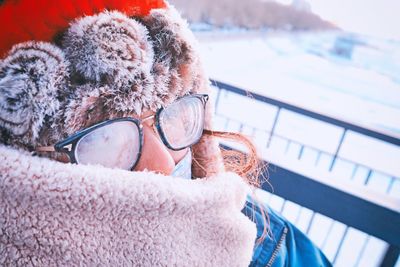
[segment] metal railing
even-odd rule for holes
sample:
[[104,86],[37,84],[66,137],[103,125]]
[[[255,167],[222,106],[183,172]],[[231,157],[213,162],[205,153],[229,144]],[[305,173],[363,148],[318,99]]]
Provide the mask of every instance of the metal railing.
[[[284,213],[287,206],[293,202],[300,206],[296,218],[292,222],[296,224],[302,211],[310,209],[311,215],[306,226],[302,230],[308,234],[315,227],[318,216],[327,216],[330,221],[327,225],[327,233],[318,245],[324,251],[337,224],[344,224],[340,237],[336,238],[337,246],[328,253],[328,257],[335,265],[339,265],[344,245],[352,229],[357,229],[367,235],[358,245],[359,254],[353,260],[353,266],[363,266],[363,258],[368,254],[369,244],[376,242],[375,237],[389,244],[382,247],[383,252],[376,265],[383,266],[394,266],[398,260],[400,251],[400,202],[388,195],[393,191],[394,186],[400,184],[400,178],[392,171],[383,169],[379,170],[355,159],[349,159],[340,154],[347,136],[354,133],[362,136],[375,139],[400,149],[400,139],[381,132],[314,112],[303,108],[247,91],[228,84],[213,80],[212,84],[216,91],[215,110],[217,118],[221,118],[224,122],[223,128],[230,131],[228,124],[234,122],[240,132],[247,128],[247,133],[264,132],[265,146],[260,149],[269,149],[278,139],[284,143],[283,154],[293,146],[298,148],[295,156],[297,160],[301,160],[306,151],[313,150],[316,154],[314,166],[317,166],[321,157],[329,158],[325,171],[336,178],[343,180],[334,173],[336,166],[345,163],[351,165],[350,180],[357,176],[362,168],[365,174],[360,185],[346,184],[351,186],[351,190],[345,187],[337,186],[336,179],[329,181],[308,176],[286,167],[282,167],[280,163],[270,165],[268,176],[270,182],[273,186],[273,197],[278,196],[283,198],[279,211]],[[339,128],[337,146],[330,151],[325,151],[312,144],[305,144],[278,133],[277,128],[283,113],[289,111]],[[273,106],[275,112],[270,126],[261,130],[253,125],[248,125],[245,121],[230,117],[219,110],[227,94],[246,97],[258,102]],[[382,192],[371,192],[371,188],[367,188],[373,176],[379,175],[387,178],[386,186]],[[263,184],[263,190],[271,191],[269,184]],[[262,114],[253,114],[258,117]]]

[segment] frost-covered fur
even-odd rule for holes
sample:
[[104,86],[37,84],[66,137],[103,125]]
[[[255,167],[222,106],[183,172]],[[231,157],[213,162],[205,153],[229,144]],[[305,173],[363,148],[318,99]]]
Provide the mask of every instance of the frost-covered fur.
[[[90,87],[78,87],[76,91],[95,88],[103,85],[107,85],[108,98],[112,98],[117,110],[134,112],[138,114],[142,112],[143,107],[154,109],[161,106],[160,100],[153,97],[153,92],[159,89],[154,86],[154,76],[150,73],[154,59],[152,43],[149,39],[146,27],[140,23],[118,12],[106,12],[97,15],[84,17],[72,24],[63,39],[63,47],[67,58],[71,63],[73,81],[78,84],[90,84]],[[167,89],[160,94],[168,94]]]
[[[154,10],[145,19],[130,18],[117,11],[105,11],[96,15],[83,17],[73,22],[57,44],[28,42],[14,46],[10,53],[1,63],[0,87],[2,91],[2,98],[0,103],[3,108],[0,114],[4,124],[9,121],[7,111],[12,103],[18,102],[19,105],[28,107],[34,105],[40,108],[28,110],[19,109],[19,117],[27,116],[23,123],[10,121],[7,128],[12,134],[22,135],[31,128],[36,138],[47,114],[47,123],[57,122],[54,134],[65,129],[76,131],[85,126],[107,119],[111,116],[138,115],[147,110],[154,110],[169,104],[177,98],[191,92],[201,92],[197,87],[198,57],[192,48],[193,39],[189,30],[183,30],[187,25],[173,8],[168,9]],[[82,105],[82,98],[90,98],[92,103],[98,107],[94,110],[89,106]],[[76,117],[76,102],[80,105],[79,120],[75,120],[70,117]],[[23,101],[16,99],[10,101],[8,95],[18,95]],[[65,98],[60,102],[56,95],[66,92]],[[48,98],[35,98],[37,91]],[[51,103],[51,113],[47,112]],[[58,125],[66,121],[66,125]],[[47,135],[44,139],[50,139]]]
[[[4,59],[0,61],[0,143],[22,148],[30,151],[39,146],[53,145],[57,142],[81,129],[111,118],[137,116],[146,111],[154,111],[169,104],[181,96],[192,93],[209,93],[209,83],[201,64],[197,50],[197,43],[186,22],[172,6],[168,5],[166,9],[154,9],[148,16],[141,18],[132,18],[115,11],[107,11],[91,16],[85,16],[72,22],[70,27],[52,43],[30,42],[16,45]],[[198,145],[193,147],[194,161],[205,162],[209,159],[216,159],[215,164],[193,165],[193,174],[197,177],[205,177],[222,169],[217,142],[205,136]],[[211,128],[211,105],[207,106],[205,128]],[[56,158],[58,154],[50,155]]]
[[[27,144],[34,144],[39,136],[39,132],[46,121],[46,117],[49,118],[55,115],[60,106],[60,99],[61,95],[66,93],[66,89],[68,70],[68,65],[64,58],[62,51],[53,45],[47,43],[37,42],[29,42],[14,46],[6,59],[0,62],[0,127],[2,127],[3,132],[7,131],[14,136],[15,141]],[[3,140],[7,137],[0,135]]]
[[147,172],[132,172],[95,166],[65,164],[43,158],[34,157],[25,152],[0,145],[0,266],[7,266],[195,266],[249,266],[256,234],[255,225],[241,213],[248,189],[238,176],[229,173],[207,179],[191,180],[169,177]]

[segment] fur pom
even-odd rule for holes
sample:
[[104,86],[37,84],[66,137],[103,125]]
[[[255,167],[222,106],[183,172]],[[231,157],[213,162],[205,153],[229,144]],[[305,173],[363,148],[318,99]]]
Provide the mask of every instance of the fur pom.
[[[91,90],[101,91],[97,105],[104,105],[103,110],[108,110],[107,114],[114,112],[128,114],[134,113],[139,115],[145,110],[155,111],[160,107],[168,105],[178,97],[188,93],[198,91],[197,85],[201,84],[198,80],[205,77],[198,75],[198,57],[193,48],[195,42],[192,34],[187,28],[186,23],[172,6],[166,10],[153,10],[150,15],[142,19],[129,18],[123,14],[116,12],[104,12],[98,15],[80,19],[73,23],[64,37],[63,47],[67,58],[71,63],[72,75],[72,82],[76,84],[76,95],[93,99]],[[76,105],[72,102],[69,108]]]
[[119,88],[128,86],[142,73],[149,74],[153,61],[153,52],[151,43],[147,39],[147,31],[144,26],[118,12],[105,12],[98,15],[85,17],[72,24],[67,33],[64,39],[63,45],[67,59],[72,63],[72,71],[74,71],[88,82],[98,83],[105,83]]
[[134,112],[139,115],[143,109],[155,109],[159,104],[153,97],[154,86],[153,77],[150,72],[154,61],[154,55],[152,43],[148,39],[148,33],[146,27],[134,20],[118,12],[104,12],[98,15],[84,18],[73,23],[65,36],[63,45],[67,57],[71,63],[72,76],[78,78],[80,84],[90,84],[95,87],[105,87],[109,88],[108,96],[114,109],[124,112]]
[[40,130],[46,118],[53,116],[60,106],[59,100],[60,90],[66,87],[66,79],[68,71],[68,67],[64,59],[62,51],[58,48],[48,43],[41,43],[29,42],[14,46],[5,60],[0,63],[0,126],[15,136],[24,144],[33,143],[38,138]]
[[153,42],[155,54],[155,60],[152,71],[155,78],[155,87],[161,89],[157,92],[168,92],[163,95],[158,96],[163,99],[164,105],[168,104],[175,100],[177,96],[181,96],[193,91],[194,80],[196,76],[198,57],[194,46],[196,42],[193,35],[188,28],[186,21],[182,19],[177,11],[171,5],[169,8],[164,10],[154,10],[147,16],[142,19],[143,24],[148,28],[150,37]]

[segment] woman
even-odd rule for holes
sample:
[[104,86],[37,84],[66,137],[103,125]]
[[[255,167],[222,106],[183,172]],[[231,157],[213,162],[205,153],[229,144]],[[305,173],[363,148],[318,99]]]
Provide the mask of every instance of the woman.
[[[250,191],[246,184],[255,184],[253,160],[244,167],[234,161],[225,165],[239,173],[244,179],[232,173],[224,173],[224,161],[214,135],[240,140],[239,135],[209,131],[211,127],[211,108],[207,104],[208,80],[203,71],[196,50],[196,44],[186,24],[172,6],[162,1],[10,1],[0,1],[0,17],[2,28],[0,40],[0,172],[0,265],[28,265],[51,266],[59,265],[218,266],[307,266],[329,264],[324,257],[308,240],[279,216],[263,207],[259,209],[251,198],[245,200]],[[266,223],[265,210],[269,213],[269,224]]]

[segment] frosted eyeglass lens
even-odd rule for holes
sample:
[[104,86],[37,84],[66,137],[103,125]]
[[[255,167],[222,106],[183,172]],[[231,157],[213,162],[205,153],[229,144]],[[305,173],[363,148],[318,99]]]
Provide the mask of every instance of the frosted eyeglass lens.
[[169,106],[160,113],[160,125],[167,142],[175,149],[182,149],[196,143],[202,135],[204,123],[204,107],[201,99],[194,97],[187,97],[179,100]]
[[128,170],[133,167],[138,158],[140,147],[139,129],[136,124],[130,121],[118,121],[101,127],[91,132],[79,140],[75,153],[76,160],[80,164],[99,164],[111,168],[119,168]]

